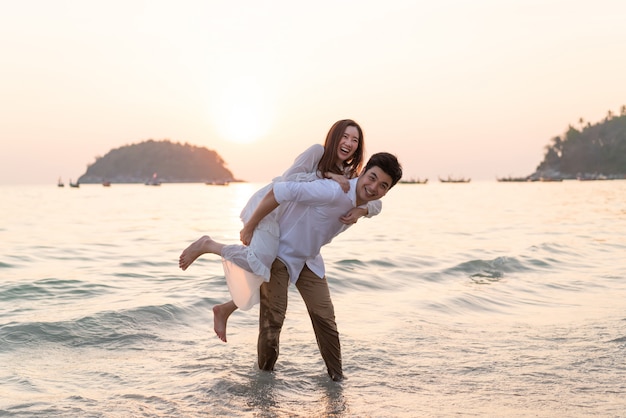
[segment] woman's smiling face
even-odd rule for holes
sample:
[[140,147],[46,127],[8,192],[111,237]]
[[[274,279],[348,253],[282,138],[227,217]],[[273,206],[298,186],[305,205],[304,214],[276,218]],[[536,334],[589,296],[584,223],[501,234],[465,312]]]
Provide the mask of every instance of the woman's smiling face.
[[348,126],[345,130],[340,141],[339,141],[336,152],[337,161],[338,165],[340,165],[351,158],[357,150],[359,145],[360,140],[359,133],[358,129],[354,126]]

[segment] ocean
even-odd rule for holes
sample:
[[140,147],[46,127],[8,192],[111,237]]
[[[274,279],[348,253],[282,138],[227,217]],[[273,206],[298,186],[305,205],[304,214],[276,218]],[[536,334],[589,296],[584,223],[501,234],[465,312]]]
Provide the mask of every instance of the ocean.
[[263,184],[235,183],[225,187],[200,184],[126,185],[81,185],[79,189],[49,185],[0,186],[0,416],[15,417],[478,417],[625,417],[626,407],[626,180],[501,183],[494,180],[461,184],[398,184],[384,197],[381,215],[362,220],[322,249],[341,339],[346,380],[335,384],[327,376],[303,302],[295,289],[290,289],[288,313],[281,337],[281,353],[274,373],[260,372],[256,365],[258,306],[232,315],[225,344],[214,335],[212,307],[229,299],[219,257],[205,254],[184,272],[177,267],[181,250],[205,233],[224,243],[237,243],[241,226],[238,214],[250,195]]

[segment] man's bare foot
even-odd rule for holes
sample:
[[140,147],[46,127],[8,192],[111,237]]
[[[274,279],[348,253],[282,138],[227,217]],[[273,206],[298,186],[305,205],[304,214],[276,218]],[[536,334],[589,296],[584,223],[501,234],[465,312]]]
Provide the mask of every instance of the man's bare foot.
[[237,308],[237,307],[232,300],[230,301],[213,307],[214,319],[214,330],[217,335],[223,342],[227,342],[226,335],[227,322],[229,317]]
[[199,256],[206,253],[211,252],[216,242],[212,240],[208,235],[204,235],[187,247],[181,254],[179,258],[179,266],[182,270],[186,270]]

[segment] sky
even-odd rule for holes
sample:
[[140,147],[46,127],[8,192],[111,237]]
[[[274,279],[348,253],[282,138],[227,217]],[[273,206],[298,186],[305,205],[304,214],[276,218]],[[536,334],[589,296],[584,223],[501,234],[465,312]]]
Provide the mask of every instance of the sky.
[[426,0],[320,0],[306,2],[293,0],[105,0],[0,0],[0,184],[56,184],[57,178],[76,179],[99,157],[115,148],[152,139],[188,143],[217,151],[238,180],[265,182],[282,173],[299,153],[315,143],[323,143],[330,126],[339,119],[355,119],[363,128],[367,156],[382,150],[396,154],[403,166],[405,178],[470,177],[479,181],[533,173],[552,139],[580,121],[598,123],[610,112],[617,113],[626,102],[626,3],[621,0]]

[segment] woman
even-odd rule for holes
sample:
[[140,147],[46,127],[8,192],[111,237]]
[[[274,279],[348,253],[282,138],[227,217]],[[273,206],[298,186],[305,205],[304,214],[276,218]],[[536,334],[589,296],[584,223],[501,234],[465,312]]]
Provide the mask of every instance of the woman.
[[[245,245],[225,245],[217,242],[205,235],[190,245],[181,255],[179,261],[180,268],[184,270],[198,257],[206,252],[222,256],[224,271],[232,300],[214,307],[214,329],[219,338],[226,343],[226,326],[228,318],[236,309],[248,310],[259,301],[259,288],[263,281],[269,281],[271,266],[276,257],[280,233],[277,220],[281,216],[282,208],[278,207],[258,224],[250,242],[243,241]],[[339,183],[346,193],[349,187],[347,179],[356,177],[359,173],[363,162],[364,146],[362,129],[355,121],[347,119],[338,121],[330,128],[323,147],[318,144],[312,146],[296,158],[293,165],[281,176],[255,193],[243,209],[240,216],[245,225],[260,201],[273,186],[274,182],[287,181],[311,181],[322,178],[331,178]],[[347,225],[356,222],[359,217],[366,216],[370,217],[380,213],[382,205],[380,201],[368,202],[367,207],[354,208],[340,219]]]

